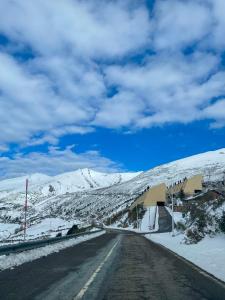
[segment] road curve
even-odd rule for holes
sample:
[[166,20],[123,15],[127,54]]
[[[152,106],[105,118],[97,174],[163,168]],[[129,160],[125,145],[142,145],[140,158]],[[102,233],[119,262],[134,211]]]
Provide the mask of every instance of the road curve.
[[12,270],[6,270],[0,273],[0,298],[6,300],[22,299],[61,300],[95,299],[100,300],[134,300],[145,299],[162,300],[166,299],[173,300],[194,300],[201,299],[216,300],[225,299],[225,284],[209,276],[173,254],[169,251],[137,234],[129,233],[125,232],[124,234],[118,233],[109,233],[51,255],[20,266]]
[[139,235],[128,235],[123,237],[117,257],[117,259],[114,264],[114,271],[108,276],[103,285],[104,286],[99,295],[98,299],[110,300],[129,299],[127,300],[149,299],[160,300],[164,299],[173,300],[196,300],[203,299],[220,300],[225,299],[225,284],[214,279],[185,261],[176,256],[171,252]]

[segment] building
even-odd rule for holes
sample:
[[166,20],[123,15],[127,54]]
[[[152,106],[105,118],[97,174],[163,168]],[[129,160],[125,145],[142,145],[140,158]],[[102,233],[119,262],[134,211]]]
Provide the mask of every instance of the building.
[[157,185],[150,188],[146,191],[139,197],[136,200],[131,206],[130,209],[131,210],[139,204],[141,204],[145,207],[147,207],[159,205],[164,205],[166,201],[166,196],[167,188],[165,184],[163,183],[158,185]]
[[176,183],[169,187],[168,187],[167,191],[168,195],[176,195],[183,191],[184,195],[187,196],[192,196],[201,191],[202,191],[202,187],[203,177],[200,173],[199,175],[196,175],[189,178],[185,178],[185,179]]
[[186,197],[195,195],[197,193],[202,191],[202,187],[203,177],[200,173],[199,175],[196,175],[189,178],[184,178],[184,180],[181,180],[168,187],[163,183],[157,185],[150,188],[149,188],[143,192],[143,194],[138,197],[130,207],[131,212],[137,205],[142,205],[146,208],[147,207],[159,205],[164,205],[166,201],[168,196],[175,195],[179,195],[179,193],[183,192],[184,196],[186,196]]

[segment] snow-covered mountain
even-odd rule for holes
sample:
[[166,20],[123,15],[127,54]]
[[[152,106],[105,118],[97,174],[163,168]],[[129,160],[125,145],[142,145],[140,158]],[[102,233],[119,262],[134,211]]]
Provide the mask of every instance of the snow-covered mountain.
[[[103,174],[88,169],[80,170],[51,177],[40,174],[35,174],[30,176],[29,195],[29,210],[28,215],[31,224],[47,218],[61,218],[68,221],[74,220],[77,222],[88,222],[92,216],[98,219],[104,219],[116,212],[118,212],[130,205],[136,196],[148,186],[152,186],[164,182],[168,184],[199,173],[203,174],[205,180],[216,180],[220,179],[224,176],[225,166],[225,149],[216,150],[189,157],[156,167],[146,172],[134,173]],[[4,180],[0,182],[0,222],[5,223],[20,223],[23,218],[24,190],[23,192],[25,178]]]
[[96,189],[110,186],[121,183],[125,181],[129,180],[141,173],[142,172],[130,173],[102,173],[91,170],[86,168],[87,169],[79,169],[75,171],[71,172],[64,173],[56,176],[48,176],[44,174],[37,173],[26,176],[19,177],[0,181],[0,199],[9,196],[17,195],[20,193],[24,194],[25,185],[25,181],[27,177],[29,181],[29,192],[37,194],[41,197],[42,196],[62,195],[62,194],[81,191],[92,189]]
[[201,174],[203,175],[205,181],[214,181],[219,180],[225,176],[225,148],[214,151],[211,151],[192,156],[161,165],[157,167],[153,168],[148,171],[142,173],[136,177],[125,183],[117,186],[113,188],[114,191],[117,190],[119,191],[135,193],[145,189],[148,186],[153,186],[163,182],[169,185],[179,180],[181,180],[185,177],[190,177],[194,175]]

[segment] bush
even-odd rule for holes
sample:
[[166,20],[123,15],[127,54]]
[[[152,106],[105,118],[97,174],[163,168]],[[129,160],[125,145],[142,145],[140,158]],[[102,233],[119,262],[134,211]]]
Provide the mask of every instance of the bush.
[[219,227],[222,232],[225,233],[225,212],[224,210],[221,219],[220,217],[219,223]]
[[74,234],[78,233],[79,231],[78,225],[74,224],[76,225],[74,225],[68,230],[67,235]]
[[176,229],[179,231],[184,232],[186,229],[186,227],[184,223],[180,221],[176,223]]
[[183,190],[184,189],[181,189],[178,195],[179,198],[181,198],[179,199],[183,201],[185,198],[185,194]]
[[203,237],[200,233],[196,228],[192,229],[188,229],[186,232],[186,238],[187,236],[186,243],[189,244],[195,244],[202,240],[203,238]]
[[51,193],[55,191],[54,187],[51,185],[49,185],[49,192]]

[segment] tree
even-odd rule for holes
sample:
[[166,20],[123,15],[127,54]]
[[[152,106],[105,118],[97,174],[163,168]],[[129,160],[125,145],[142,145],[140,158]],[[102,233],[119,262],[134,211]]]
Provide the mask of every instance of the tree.
[[49,191],[51,194],[54,190],[55,191],[54,187],[51,185],[49,185]]
[[219,227],[222,232],[225,233],[225,212],[224,210],[221,218],[219,222]]
[[182,200],[182,202],[185,198],[185,194],[183,190],[184,189],[181,189],[178,196],[179,196],[180,200]]

